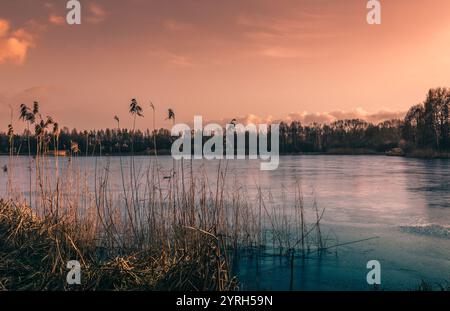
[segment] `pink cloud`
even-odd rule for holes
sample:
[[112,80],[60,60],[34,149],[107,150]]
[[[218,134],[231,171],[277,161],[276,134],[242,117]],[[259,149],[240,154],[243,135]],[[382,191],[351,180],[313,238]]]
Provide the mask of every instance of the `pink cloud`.
[[[338,120],[349,119],[360,119],[375,124],[388,120],[397,119],[403,119],[405,115],[405,112],[398,112],[386,110],[382,110],[375,112],[368,112],[360,108],[358,108],[352,111],[343,111],[321,112],[312,113],[304,111],[305,112],[295,112],[289,113],[286,117],[277,119],[272,116],[263,117],[252,114],[247,114],[249,115],[235,117],[236,122],[245,125],[252,123],[253,124],[265,124],[285,122],[289,123],[293,121],[298,121],[305,125],[309,125],[313,123],[328,124]],[[232,118],[216,120],[207,121],[219,124],[224,125],[230,122]]]
[[191,67],[195,66],[194,62],[191,59],[191,58],[185,55],[177,54],[170,51],[161,49],[162,50],[153,50],[149,51],[149,55],[153,58],[158,58],[165,62],[165,63],[178,67],[186,68],[187,67]]
[[66,22],[65,18],[61,16],[51,14],[49,18],[49,21],[51,24],[60,26],[66,24]]
[[305,124],[310,124],[315,122],[320,123],[330,123],[337,120],[350,119],[359,119],[376,124],[383,121],[394,119],[404,119],[405,112],[382,110],[372,113],[368,112],[361,108],[356,108],[355,110],[349,111],[345,111],[339,110],[328,112],[319,113],[299,112],[291,113],[284,119],[287,121],[299,121]]
[[101,5],[93,3],[90,3],[88,7],[89,14],[87,18],[88,23],[93,24],[97,24],[103,22],[106,18],[107,13],[106,11]]
[[11,30],[9,21],[4,19],[0,19],[0,64],[3,64],[7,62],[11,62],[15,64],[21,65],[25,63],[29,49],[35,46],[35,39],[34,35],[24,28],[20,28],[16,30]]

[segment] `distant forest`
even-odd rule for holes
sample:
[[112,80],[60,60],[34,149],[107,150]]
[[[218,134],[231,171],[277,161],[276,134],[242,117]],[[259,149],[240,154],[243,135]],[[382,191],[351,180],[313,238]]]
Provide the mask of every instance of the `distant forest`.
[[[403,120],[388,120],[375,125],[359,119],[341,120],[326,124],[314,124],[304,125],[297,121],[280,124],[280,153],[285,154],[312,153],[383,153],[396,149],[406,153],[424,150],[446,153],[450,151],[450,121],[449,117],[450,95],[450,88],[435,88],[428,91],[425,101],[421,104],[411,107]],[[121,128],[119,118],[115,117],[117,128],[92,131],[79,131],[65,128],[60,129],[58,124],[49,117],[42,118],[39,109],[39,103],[34,103],[33,107],[21,106],[21,120],[26,123],[28,129],[21,134],[15,133],[12,125],[8,125],[8,130],[0,133],[0,154],[36,154],[38,148],[42,148],[41,144],[50,151],[55,150],[65,151],[69,154],[90,155],[108,155],[132,153],[139,154],[153,154],[156,147],[159,154],[169,154],[172,143],[176,137],[171,137],[170,131],[166,129],[150,130],[145,131]],[[136,101],[132,100],[130,107],[130,113],[134,119],[143,116],[142,109]],[[175,114],[173,110],[169,109],[168,118],[174,120]]]

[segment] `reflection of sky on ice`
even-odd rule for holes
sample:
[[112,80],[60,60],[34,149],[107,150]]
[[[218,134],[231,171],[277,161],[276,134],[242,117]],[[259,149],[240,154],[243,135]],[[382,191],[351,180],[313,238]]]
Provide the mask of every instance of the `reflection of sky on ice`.
[[[382,287],[386,289],[415,289],[422,279],[442,284],[450,279],[450,175],[450,160],[424,160],[377,156],[281,156],[279,170],[271,171],[260,171],[260,160],[236,160],[228,162],[227,177],[227,191],[232,191],[233,185],[245,187],[247,200],[254,203],[258,195],[257,186],[261,187],[263,196],[269,209],[285,215],[290,215],[297,190],[296,183],[301,187],[308,221],[312,221],[314,199],[320,209],[325,209],[322,227],[324,237],[329,238],[328,244],[332,245],[376,237],[378,238],[359,243],[345,245],[319,256],[315,253],[308,255],[306,259],[297,258],[294,267],[294,289],[367,289],[366,276],[368,271],[365,266],[369,260],[378,259],[382,266]],[[258,259],[243,256],[236,266],[243,289],[289,289],[291,271],[289,262],[285,257],[265,256]],[[88,176],[92,186],[92,178],[96,161],[98,171],[102,171],[109,160],[111,190],[120,198],[121,184],[119,157],[105,158],[74,158],[72,165]],[[18,157],[13,170],[15,178],[14,187],[26,193],[28,186],[28,157]],[[194,170],[197,174],[207,172],[210,190],[214,190],[219,161],[193,160]],[[173,163],[171,157],[158,157],[163,174],[169,175]],[[152,159],[148,157],[136,157],[136,171],[144,172]],[[67,158],[59,158],[61,171],[69,165]],[[0,173],[0,185],[7,185],[7,173]],[[0,157],[0,167],[8,163],[8,157]],[[129,159],[124,156],[123,161],[126,170]],[[52,170],[53,161],[49,161],[48,171]],[[188,169],[191,163],[185,160],[184,164]],[[220,162],[222,168],[226,167],[226,162]],[[0,193],[4,192],[6,187],[1,187]],[[267,234],[270,238],[269,225]],[[140,177],[145,178],[143,172]]]

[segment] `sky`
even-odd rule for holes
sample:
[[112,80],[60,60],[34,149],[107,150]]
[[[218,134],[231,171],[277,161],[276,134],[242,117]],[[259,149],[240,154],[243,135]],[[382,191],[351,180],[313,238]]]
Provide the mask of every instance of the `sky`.
[[113,115],[118,115],[126,127],[133,123],[127,112],[131,98],[136,98],[144,109],[145,118],[139,119],[138,127],[152,128],[150,101],[155,105],[157,125],[167,127],[171,124],[165,117],[168,108],[175,110],[177,122],[193,122],[193,115],[201,115],[207,121],[226,122],[234,118],[244,122],[268,122],[298,120],[305,122],[327,122],[339,118],[362,118],[372,122],[402,116],[410,107],[423,101],[429,87],[450,86],[450,0],[382,0],[381,25],[369,25],[366,21],[366,0],[275,0],[80,0],[82,6],[81,25],[69,25],[64,21],[67,13],[66,0],[1,0],[0,5],[0,131],[6,130],[12,106],[14,124],[19,127],[18,108],[21,103],[31,104],[35,99],[40,102],[44,114],[53,116],[61,125],[83,129],[96,129],[115,126]]

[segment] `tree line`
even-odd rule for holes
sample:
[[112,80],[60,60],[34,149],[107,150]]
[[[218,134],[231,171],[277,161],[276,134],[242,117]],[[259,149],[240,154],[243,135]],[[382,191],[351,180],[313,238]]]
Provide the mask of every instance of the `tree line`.
[[[280,122],[280,154],[294,154],[308,152],[334,152],[351,153],[357,151],[364,152],[385,152],[399,147],[406,152],[421,150],[450,151],[450,121],[449,117],[450,95],[450,88],[435,88],[428,91],[425,101],[410,108],[403,120],[389,120],[374,124],[358,119],[339,120],[328,124],[322,124],[316,123],[305,125],[298,121]],[[38,103],[34,103],[33,108],[21,105],[21,120],[26,123],[27,127],[23,133],[15,133],[11,123],[6,132],[0,132],[0,153],[7,154],[36,154],[43,145],[49,151],[62,150],[72,154],[87,155],[107,155],[132,153],[141,154],[152,154],[156,151],[161,154],[168,154],[175,138],[171,136],[170,129],[143,130],[135,129],[136,118],[143,117],[143,108],[133,99],[130,105],[130,113],[133,118],[133,128],[129,129],[120,127],[120,121],[118,117],[114,117],[118,127],[110,129],[80,131],[64,127],[60,129],[58,124],[51,118],[41,118]],[[175,112],[169,108],[167,118],[175,121]],[[152,103],[153,115],[155,109]]]

